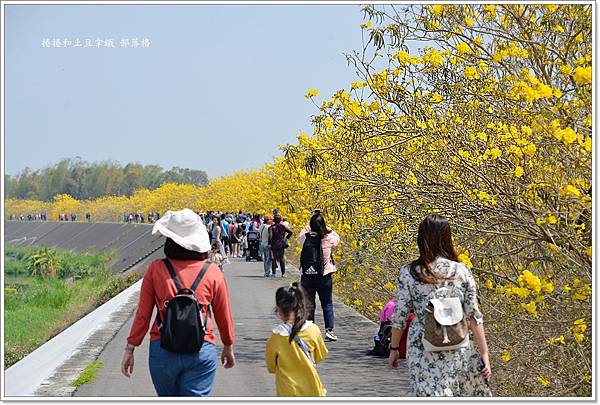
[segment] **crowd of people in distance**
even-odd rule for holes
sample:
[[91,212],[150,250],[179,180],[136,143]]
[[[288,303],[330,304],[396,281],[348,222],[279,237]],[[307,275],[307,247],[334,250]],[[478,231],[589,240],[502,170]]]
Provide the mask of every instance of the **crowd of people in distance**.
[[47,221],[47,214],[44,212],[41,212],[37,213],[29,213],[26,215],[22,213],[21,212],[18,216],[14,214],[10,214],[9,216],[9,220],[30,221]]
[[[26,215],[22,213],[18,215],[12,214],[9,215],[9,220],[30,221],[48,221],[47,212],[41,212],[39,213],[30,213]],[[64,221],[77,222],[77,213],[59,213],[57,217],[57,221]],[[91,214],[86,212],[85,216],[86,222],[91,222]]]
[[146,216],[142,213],[123,213],[123,222],[128,223],[155,223],[160,217],[160,212],[148,212]]

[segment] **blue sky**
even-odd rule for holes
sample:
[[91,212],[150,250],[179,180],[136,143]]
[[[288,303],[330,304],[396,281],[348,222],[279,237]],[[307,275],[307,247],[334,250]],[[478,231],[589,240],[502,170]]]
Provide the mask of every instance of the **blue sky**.
[[[5,5],[5,12],[5,172],[12,175],[27,167],[36,170],[65,158],[78,156],[90,162],[113,159],[123,164],[135,161],[169,168],[176,166],[205,170],[210,177],[219,177],[240,169],[258,168],[279,153],[278,145],[294,141],[298,131],[311,132],[310,117],[319,111],[303,96],[309,88],[317,88],[326,97],[356,79],[343,54],[362,47],[360,24],[365,21],[359,5],[13,5]],[[76,40],[114,39],[115,48],[65,48],[43,47],[43,40],[53,38]],[[149,38],[150,47],[120,47],[121,38]]]

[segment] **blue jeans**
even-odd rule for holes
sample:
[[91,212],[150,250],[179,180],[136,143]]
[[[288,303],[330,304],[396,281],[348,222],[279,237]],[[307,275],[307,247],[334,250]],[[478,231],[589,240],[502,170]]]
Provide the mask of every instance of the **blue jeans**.
[[216,373],[217,363],[217,353],[215,345],[204,341],[200,352],[188,354],[178,354],[163,349],[160,345],[160,340],[154,340],[150,342],[149,363],[151,378],[158,396],[210,396]]
[[334,329],[334,315],[332,293],[332,274],[330,273],[325,276],[317,275],[301,275],[301,284],[307,293],[311,307],[308,319],[314,321],[315,303],[315,295],[318,294],[322,309],[325,323],[325,329]]
[[270,250],[268,246],[269,245],[264,245],[260,244],[260,251],[263,259],[264,275],[268,277],[271,273],[271,267]]

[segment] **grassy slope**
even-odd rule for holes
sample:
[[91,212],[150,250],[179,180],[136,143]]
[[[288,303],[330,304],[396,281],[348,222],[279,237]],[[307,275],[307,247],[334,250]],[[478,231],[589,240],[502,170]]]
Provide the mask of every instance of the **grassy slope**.
[[[76,280],[72,278],[65,279],[53,278],[15,278],[9,276],[5,278],[5,319],[4,332],[5,368],[13,364],[105,301],[109,299],[128,286],[136,279],[138,275],[131,275],[126,277],[111,275],[97,259],[89,259],[93,264],[89,275]],[[74,257],[71,262],[86,262],[80,257]]]

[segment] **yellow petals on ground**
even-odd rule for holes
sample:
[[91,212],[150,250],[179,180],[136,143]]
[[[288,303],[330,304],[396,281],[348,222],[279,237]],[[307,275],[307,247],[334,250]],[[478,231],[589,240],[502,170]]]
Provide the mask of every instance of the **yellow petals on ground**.
[[506,350],[505,349],[502,353],[501,357],[502,361],[506,363],[512,359],[512,357],[508,351]]

